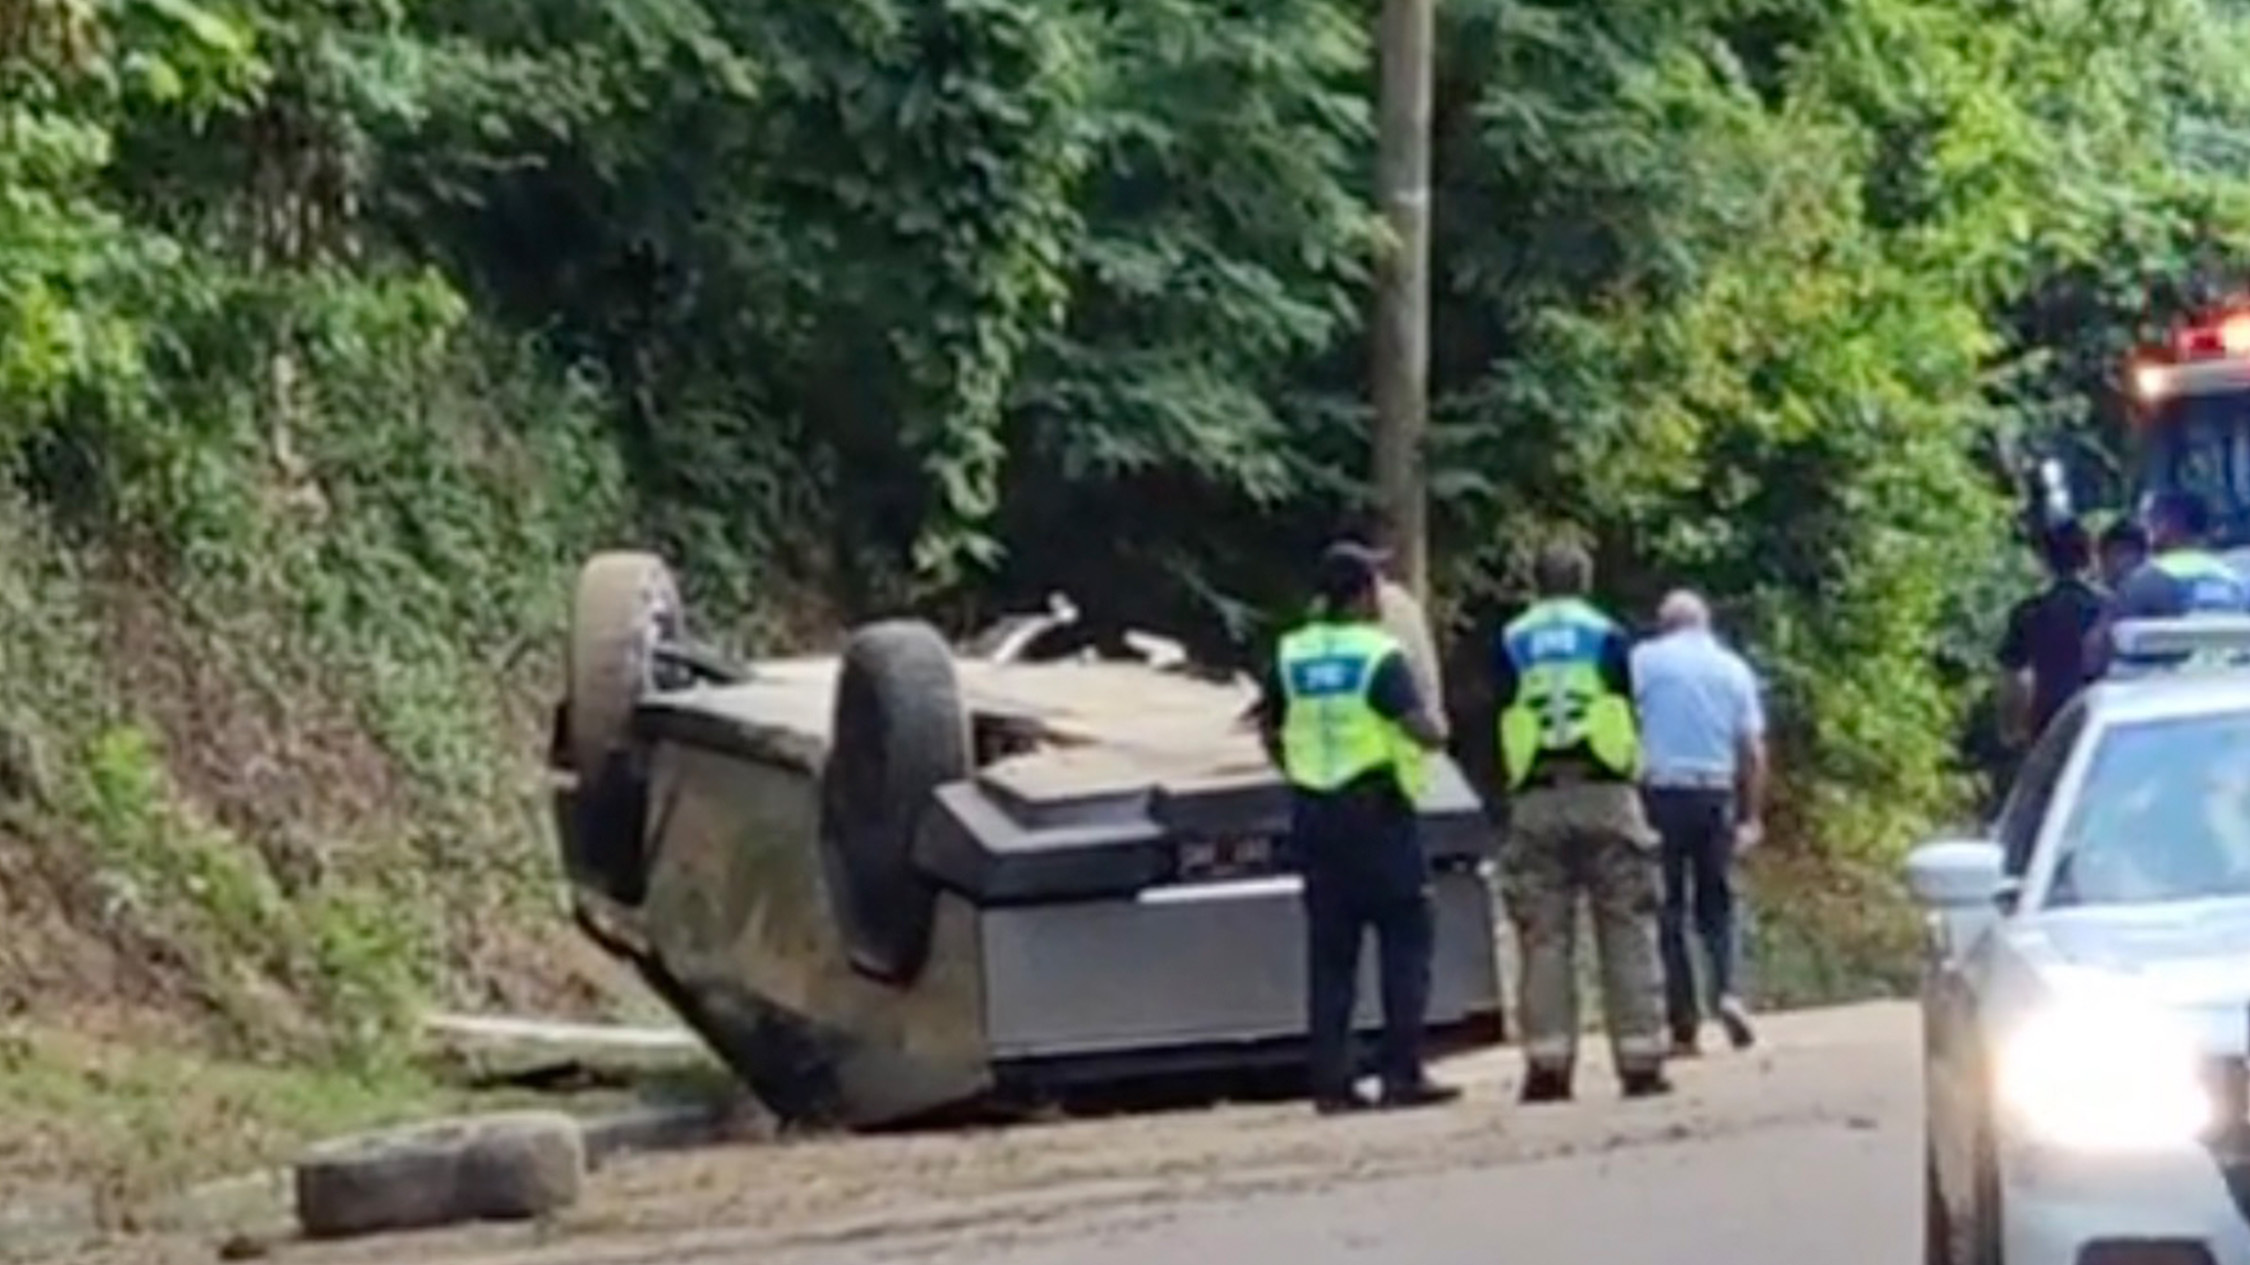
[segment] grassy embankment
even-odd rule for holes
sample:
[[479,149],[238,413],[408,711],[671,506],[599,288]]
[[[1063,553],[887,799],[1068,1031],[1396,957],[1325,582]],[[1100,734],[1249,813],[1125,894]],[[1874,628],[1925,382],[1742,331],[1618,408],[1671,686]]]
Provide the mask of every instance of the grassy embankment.
[[199,428],[189,469],[105,471],[112,503],[94,507],[67,494],[67,462],[33,463],[0,500],[0,873],[0,1194],[62,1182],[141,1191],[278,1157],[306,1136],[462,1105],[464,1095],[417,1062],[413,1026],[424,1004],[598,1016],[631,995],[563,917],[538,767],[575,561],[618,529],[625,493],[588,394],[539,373],[531,360],[461,330],[360,374],[318,364],[285,436],[245,397],[202,400],[166,426]]

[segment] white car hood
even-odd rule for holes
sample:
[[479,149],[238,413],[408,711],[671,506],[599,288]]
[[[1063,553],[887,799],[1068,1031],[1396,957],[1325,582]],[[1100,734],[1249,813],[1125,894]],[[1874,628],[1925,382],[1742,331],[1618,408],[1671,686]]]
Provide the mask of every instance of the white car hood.
[[2138,999],[2195,1016],[2209,1033],[2214,1044],[2237,1053],[2250,1046],[2250,897],[2216,900],[2048,911],[2020,928],[2016,947],[2028,964],[2058,985],[2068,977],[2093,978],[2130,988]]

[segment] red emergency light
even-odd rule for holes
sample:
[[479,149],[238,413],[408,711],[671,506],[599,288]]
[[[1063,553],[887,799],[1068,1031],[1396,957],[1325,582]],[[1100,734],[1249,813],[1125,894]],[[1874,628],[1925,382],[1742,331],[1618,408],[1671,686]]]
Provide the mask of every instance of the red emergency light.
[[2185,326],[2175,332],[2173,343],[2175,354],[2182,359],[2199,359],[2250,354],[2250,312],[2236,311],[2214,320]]
[[[2250,358],[2250,306],[2223,308],[2175,327],[2165,343],[2141,349],[2127,364],[2127,381],[2133,398],[2144,410],[2171,393],[2175,365],[2233,357]],[[2137,411],[2141,420],[2146,420],[2146,413]]]

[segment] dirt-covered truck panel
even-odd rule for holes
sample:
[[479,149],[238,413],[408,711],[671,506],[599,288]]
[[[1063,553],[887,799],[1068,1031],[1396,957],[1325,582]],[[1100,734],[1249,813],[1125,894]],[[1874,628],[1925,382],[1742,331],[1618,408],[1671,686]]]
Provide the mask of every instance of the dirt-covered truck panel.
[[818,784],[799,770],[658,736],[652,754],[651,876],[640,922],[657,957],[682,988],[717,1007],[718,1032],[705,1032],[766,1101],[786,1113],[879,1121],[974,1097],[990,1088],[989,1059],[982,1033],[978,942],[973,911],[957,900],[939,900],[929,924],[928,964],[909,988],[894,987],[857,969],[840,930],[818,854],[806,844],[820,827]]
[[[1303,931],[1297,885],[1281,854],[1288,798],[1246,719],[1249,685],[1139,661],[1010,662],[965,658],[923,623],[891,620],[857,629],[841,655],[730,664],[692,646],[669,572],[648,555],[602,555],[589,564],[580,588],[570,690],[556,717],[557,814],[583,925],[635,962],[767,1102],[784,1114],[877,1125],[983,1097],[1140,1074],[1233,1070],[1299,1059],[1304,1020]],[[1440,907],[1430,1032],[1440,1049],[1496,1041],[1502,1030],[1490,902],[1480,868],[1493,843],[1478,800],[1449,761],[1422,807]],[[1038,643],[1042,628],[1032,621],[990,641],[1015,653]],[[1371,977],[1360,1005],[1363,1026],[1380,1019]]]

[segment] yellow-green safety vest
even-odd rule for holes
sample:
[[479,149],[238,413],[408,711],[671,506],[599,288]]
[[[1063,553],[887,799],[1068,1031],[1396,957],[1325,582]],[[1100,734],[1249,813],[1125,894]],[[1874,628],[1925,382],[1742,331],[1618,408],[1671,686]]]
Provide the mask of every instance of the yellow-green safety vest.
[[[2250,598],[2241,575],[2217,556],[2201,549],[2177,548],[2154,555],[2149,564],[2174,582],[2180,595],[2182,615],[2209,613],[2250,613]],[[2242,659],[2238,653],[2225,650],[2210,650],[2171,656],[2118,656],[2120,662],[2134,666],[2169,666],[2202,668],[2235,666]]]
[[2187,548],[2165,551],[2151,559],[2153,565],[2179,585],[2185,613],[2210,612],[2243,613],[2247,607],[2243,578],[2217,556],[2203,550]]
[[1582,599],[1558,599],[1539,602],[1503,629],[1502,649],[1514,666],[1518,685],[1512,702],[1499,714],[1498,738],[1509,787],[1520,787],[1529,779],[1541,756],[1584,749],[1606,770],[1625,780],[1637,776],[1640,757],[1639,739],[1631,699],[1613,688],[1602,671],[1603,650],[1619,629],[1611,620]]
[[1277,653],[1277,678],[1287,704],[1280,730],[1283,773],[1291,785],[1314,792],[1334,792],[1372,770],[1389,767],[1409,802],[1417,801],[1429,785],[1426,754],[1398,723],[1384,717],[1372,704],[1370,693],[1377,669],[1388,655],[1404,653],[1398,640],[1372,624],[1316,621],[1283,637]]

